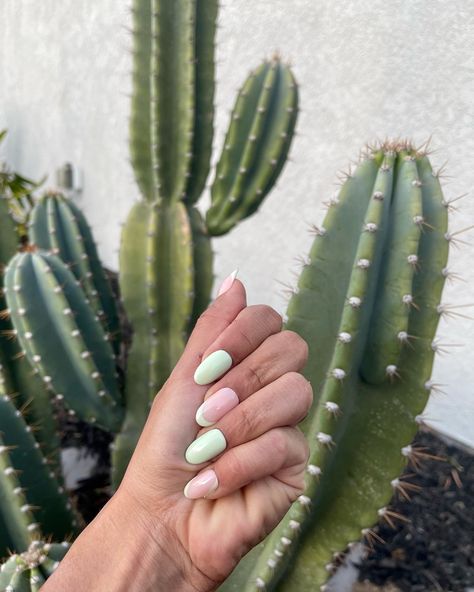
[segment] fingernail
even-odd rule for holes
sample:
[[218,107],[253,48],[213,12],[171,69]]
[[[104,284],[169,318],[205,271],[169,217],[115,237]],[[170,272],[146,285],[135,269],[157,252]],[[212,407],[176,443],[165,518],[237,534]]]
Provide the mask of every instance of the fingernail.
[[218,485],[217,477],[215,473],[212,469],[208,469],[197,475],[187,483],[184,489],[184,494],[187,499],[195,499],[204,498],[212,492],[217,489]]
[[223,434],[219,429],[214,429],[205,433],[192,442],[186,450],[185,457],[188,463],[193,464],[200,464],[213,458],[225,450],[227,443]]
[[194,381],[199,385],[207,385],[214,381],[225,373],[232,365],[232,358],[225,350],[217,350],[206,357],[198,366],[194,374]]
[[239,269],[235,269],[231,274],[224,279],[219,289],[217,296],[220,296],[226,292],[230,289],[237,275]]
[[208,427],[214,424],[229,411],[235,407],[239,402],[237,394],[231,389],[226,387],[217,391],[208,398],[198,409],[196,413],[196,422],[203,427]]

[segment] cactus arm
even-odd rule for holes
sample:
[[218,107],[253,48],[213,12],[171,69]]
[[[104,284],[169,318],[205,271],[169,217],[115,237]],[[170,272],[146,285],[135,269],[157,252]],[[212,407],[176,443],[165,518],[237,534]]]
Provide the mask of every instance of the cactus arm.
[[155,185],[161,198],[170,203],[181,199],[185,193],[187,173],[190,162],[191,154],[194,113],[194,32],[195,9],[194,4],[191,0],[153,0],[151,64],[151,117],[153,170],[155,174]]
[[85,419],[99,424],[112,431],[117,430],[121,420],[121,415],[118,403],[120,399],[115,375],[114,356],[99,323],[86,303],[84,295],[72,275],[62,262],[54,256],[39,252],[18,254],[10,263],[6,277],[7,300],[20,343],[32,365],[36,368],[43,379],[60,396],[64,398],[68,405]]
[[8,533],[8,538],[17,550],[26,550],[31,542],[39,536],[39,526],[36,522],[24,495],[15,470],[12,466],[8,448],[4,443],[3,439],[0,435],[0,508],[3,520],[6,525]]
[[[58,424],[51,410],[49,402],[49,396],[39,378],[33,375],[33,371],[28,362],[21,355],[21,350],[17,340],[14,336],[13,326],[8,318],[0,318],[0,362],[7,392],[18,393],[18,402],[21,407],[26,407],[26,415],[31,424],[37,426],[36,436],[43,448],[44,452],[57,470],[60,466],[59,451]],[[9,213],[7,200],[0,198],[0,310],[6,310],[6,304],[3,292],[3,276],[4,268],[8,262],[15,254],[18,248],[18,235],[16,231],[15,224]]]
[[131,108],[131,113],[129,130],[130,134],[130,147],[131,161],[137,183],[142,194],[147,200],[152,201],[155,197],[152,154],[151,129],[151,60],[152,36],[152,0],[133,0],[132,8],[133,30],[133,62]]
[[190,334],[197,320],[201,314],[207,307],[209,303],[214,279],[213,270],[213,254],[211,242],[204,222],[198,210],[191,206],[187,208],[192,234],[192,257],[194,269],[194,290],[193,306],[188,328]]
[[275,58],[272,62],[265,62],[249,77],[238,96],[224,145],[224,150],[216,168],[216,177],[212,187],[212,204],[207,214],[207,224],[211,234],[218,235],[226,233],[240,220],[252,214],[259,206],[274,184],[286,160],[296,124],[298,104],[298,93],[294,78],[288,67]]
[[47,460],[42,454],[30,428],[16,409],[8,395],[2,394],[0,398],[0,431],[2,435],[2,444],[0,457],[2,482],[1,487],[2,502],[0,506],[11,537],[17,550],[24,551],[32,541],[37,539],[41,529],[46,536],[52,535],[60,539],[75,533],[77,529],[77,519],[65,494]]
[[215,64],[215,39],[218,4],[217,0],[196,0],[195,7],[195,31],[194,40],[195,64],[194,85],[195,89],[194,108],[194,127],[192,147],[192,155],[187,182],[185,201],[189,204],[195,203],[199,198],[203,190],[209,173],[214,129],[214,98],[215,82],[214,78]]
[[73,202],[60,194],[49,192],[43,196],[35,206],[32,212],[30,228],[30,238],[35,245],[42,249],[51,251],[59,256],[80,282],[89,303],[100,319],[106,331],[110,334],[112,343],[118,352],[120,336],[120,330],[117,309],[110,285],[100,262],[90,228],[82,212],[75,206]]

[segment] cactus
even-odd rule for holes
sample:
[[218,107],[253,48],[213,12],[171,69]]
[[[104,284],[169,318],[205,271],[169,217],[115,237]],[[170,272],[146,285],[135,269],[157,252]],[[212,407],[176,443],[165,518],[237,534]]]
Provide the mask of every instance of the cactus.
[[114,443],[114,484],[118,485],[145,421],[150,403],[167,378],[184,348],[185,341],[198,317],[208,304],[212,285],[212,251],[210,236],[228,233],[236,224],[256,211],[275,183],[286,160],[296,124],[298,101],[297,87],[291,71],[277,56],[261,65],[247,80],[238,96],[212,188],[212,205],[204,221],[194,205],[203,191],[209,173],[213,134],[214,102],[214,41],[218,8],[216,0],[133,0],[134,61],[130,129],[130,148],[132,164],[143,199],[131,209],[123,230],[120,251],[120,285],[125,309],[134,330],[133,344],[128,359],[125,393],[126,416],[122,432]]
[[438,180],[425,153],[415,150],[409,143],[393,142],[370,149],[355,171],[349,174],[337,197],[332,200],[323,226],[319,228],[307,262],[299,278],[297,290],[289,302],[287,328],[296,331],[308,341],[310,352],[305,374],[315,390],[315,403],[303,426],[311,447],[305,490],[272,534],[242,563],[222,590],[325,590],[333,556],[345,550],[348,544],[371,534],[370,528],[381,518],[390,522],[397,518],[387,506],[394,491],[404,485],[398,478],[408,460],[420,454],[410,444],[418,428],[419,419],[433,386],[430,377],[436,346],[435,333],[442,310],[440,299],[447,271],[446,266],[450,236],[447,232],[447,209]]
[[84,215],[76,205],[60,193],[49,191],[36,204],[32,210],[29,233],[30,241],[41,249],[49,251],[59,256],[72,272],[81,285],[92,309],[99,318],[117,353],[120,345],[120,330],[116,303],[110,286],[98,256],[92,233]]
[[77,413],[84,419],[115,432],[121,424],[122,409],[120,405],[121,397],[117,383],[114,354],[99,321],[86,301],[85,295],[72,274],[56,256],[40,251],[18,253],[10,262],[5,275],[5,290],[9,311],[17,332],[18,339],[30,362],[48,386],[56,392],[56,397],[64,400],[72,411]]
[[0,197],[0,310],[4,312],[0,316],[0,369],[2,373],[3,387],[7,393],[18,393],[15,402],[19,408],[23,408],[29,424],[36,426],[36,438],[41,445],[44,453],[58,472],[60,464],[59,457],[59,430],[55,415],[52,411],[49,402],[50,397],[41,381],[34,375],[30,366],[24,358],[23,353],[16,339],[16,332],[9,318],[3,291],[3,275],[5,266],[18,249],[18,238],[17,227],[10,214],[8,200]]
[[70,546],[69,542],[65,541],[61,543],[48,543],[38,540],[32,542],[28,549],[24,553],[11,555],[8,560],[0,566],[0,589],[6,592],[38,592],[47,579],[55,570],[67,552]]
[[30,543],[37,539],[41,533],[61,539],[77,532],[77,519],[63,488],[58,481],[55,472],[41,452],[40,448],[33,435],[33,430],[24,420],[20,411],[15,408],[10,397],[4,390],[4,382],[0,371],[0,512],[5,532],[0,544],[4,552],[7,547],[22,551],[26,551]]

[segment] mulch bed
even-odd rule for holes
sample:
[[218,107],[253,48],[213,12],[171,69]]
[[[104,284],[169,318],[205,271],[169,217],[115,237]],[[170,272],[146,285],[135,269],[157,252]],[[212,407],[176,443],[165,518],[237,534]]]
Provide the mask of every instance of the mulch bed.
[[360,566],[360,580],[379,585],[392,584],[402,592],[465,592],[474,585],[474,455],[467,450],[445,441],[432,432],[424,431],[417,436],[415,444],[426,449],[428,454],[444,459],[426,458],[418,468],[411,467],[407,472],[406,478],[421,489],[409,492],[410,502],[399,494],[389,507],[409,520],[409,522],[398,521],[395,532],[390,526],[383,524],[379,525],[376,532],[386,543],[374,541],[373,548]]

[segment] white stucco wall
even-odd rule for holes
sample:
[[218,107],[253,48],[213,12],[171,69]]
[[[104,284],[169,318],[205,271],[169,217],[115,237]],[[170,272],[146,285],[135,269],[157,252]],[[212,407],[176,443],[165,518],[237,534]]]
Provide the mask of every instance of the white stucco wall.
[[[231,235],[215,241],[217,275],[219,280],[236,267],[248,288],[250,303],[267,302],[284,312],[285,300],[280,282],[294,283],[295,257],[307,253],[311,240],[307,225],[322,221],[322,202],[335,192],[336,172],[344,168],[367,140],[389,136],[413,137],[419,144],[432,134],[435,162],[441,164],[449,158],[447,197],[470,191],[474,181],[474,4],[463,0],[260,0],[227,0],[220,14],[216,149],[220,146],[236,90],[250,68],[277,49],[291,61],[301,86],[302,111],[290,161],[277,186],[257,216],[242,224]],[[23,173],[37,178],[69,160],[84,171],[84,189],[80,201],[94,229],[104,262],[116,267],[119,224],[138,195],[128,161],[127,133],[130,53],[128,0],[1,0],[0,5],[0,125],[10,129],[4,157]],[[443,322],[439,332],[444,341],[464,345],[437,360],[434,380],[447,392],[433,396],[426,414],[434,426],[474,445],[474,329],[472,320]],[[463,245],[452,252],[452,265],[467,280],[448,286],[444,299],[450,303],[474,303],[473,246]],[[462,202],[451,223],[454,230],[474,223],[474,205],[471,194]]]

